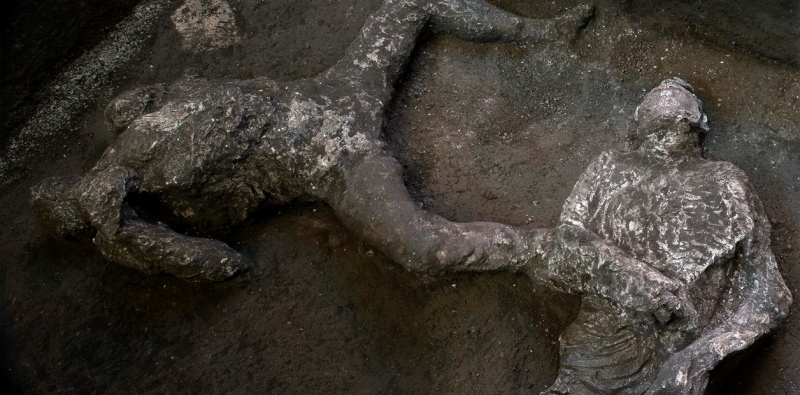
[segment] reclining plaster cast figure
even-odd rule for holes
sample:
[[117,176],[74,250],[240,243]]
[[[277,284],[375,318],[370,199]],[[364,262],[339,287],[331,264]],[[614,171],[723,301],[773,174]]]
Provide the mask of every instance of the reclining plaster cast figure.
[[477,0],[388,0],[367,21],[360,34],[340,61],[316,78],[281,84],[262,78],[244,81],[184,80],[169,86],[150,86],[122,94],[109,105],[106,114],[111,127],[123,132],[86,176],[46,179],[32,190],[32,204],[47,227],[64,236],[76,238],[92,236],[99,252],[108,260],[147,272],[165,272],[194,281],[222,280],[249,266],[247,259],[220,241],[177,233],[165,225],[144,220],[128,204],[132,195],[150,196],[179,226],[201,230],[221,228],[242,222],[255,211],[300,200],[314,200],[328,203],[346,226],[395,261],[413,270],[433,271],[462,262],[503,263],[526,256],[526,233],[495,223],[454,223],[420,210],[407,193],[401,178],[401,166],[390,155],[381,135],[385,112],[396,82],[422,28],[428,27],[469,40],[521,42],[548,41],[572,37],[592,16],[592,7],[580,6],[552,20],[537,20],[518,17]]
[[[729,162],[707,160],[701,156],[700,135],[708,130],[701,103],[686,82],[676,78],[666,80],[648,93],[636,111],[641,147],[632,152],[604,152],[588,167],[575,186],[562,211],[561,219],[545,258],[544,276],[556,277],[567,290],[625,286],[600,274],[588,280],[572,274],[571,265],[645,265],[678,282],[679,292],[685,295],[684,316],[670,320],[665,312],[656,310],[654,315],[643,315],[626,309],[608,299],[591,294],[584,296],[578,317],[561,336],[560,374],[548,393],[704,394],[710,371],[728,354],[749,347],[756,339],[773,329],[787,314],[792,298],[779,272],[769,244],[770,224],[746,174]],[[597,259],[586,261],[587,253]]]
[[[641,147],[631,152],[606,151],[593,161],[579,179],[565,203],[557,229],[538,233],[530,248],[542,252],[521,269],[533,278],[563,291],[583,294],[581,309],[576,319],[561,336],[559,376],[545,394],[703,394],[711,371],[725,356],[748,347],[783,320],[793,299],[780,274],[769,244],[770,227],[762,206],[746,175],[731,163],[706,160],[701,155],[699,136],[708,129],[700,100],[690,91],[691,87],[680,79],[667,79],[646,95],[636,112]],[[656,302],[647,308],[646,289],[653,283],[661,284],[679,295],[679,301]],[[507,269],[520,270],[517,262],[511,262]],[[450,269],[477,270],[481,268],[463,266]]]
[[554,20],[525,20],[473,0],[388,1],[367,21],[366,25],[343,59],[319,77],[283,85],[262,78],[246,81],[182,81],[172,85],[147,87],[120,95],[108,108],[109,123],[123,134],[86,176],[47,179],[33,189],[33,204],[47,226],[66,237],[92,236],[99,252],[109,260],[147,272],[167,272],[190,280],[220,280],[249,266],[245,257],[217,240],[187,236],[140,218],[125,200],[133,193],[157,197],[162,209],[183,226],[200,229],[220,228],[241,222],[256,210],[303,199],[327,202],[349,228],[406,268],[423,271],[520,270],[561,290],[584,294],[583,305],[577,319],[562,336],[560,376],[547,393],[653,393],[702,394],[709,372],[726,354],[746,348],[785,317],[791,300],[769,248],[769,224],[746,176],[730,163],[707,161],[700,156],[697,133],[706,127],[699,101],[680,80],[667,81],[650,93],[638,109],[642,147],[632,153],[606,152],[587,168],[565,205],[560,225],[554,230],[523,230],[492,223],[456,224],[421,210],[410,199],[401,180],[400,165],[388,154],[380,132],[384,113],[395,83],[421,29],[426,25],[471,40],[527,41],[548,40],[574,33],[591,14],[585,6]]

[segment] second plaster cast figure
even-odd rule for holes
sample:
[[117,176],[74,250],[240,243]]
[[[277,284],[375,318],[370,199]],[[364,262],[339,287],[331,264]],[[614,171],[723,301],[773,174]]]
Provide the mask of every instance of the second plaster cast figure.
[[200,230],[222,228],[242,222],[257,210],[301,200],[323,201],[332,207],[339,219],[358,235],[397,262],[415,271],[436,271],[458,263],[473,262],[500,264],[526,256],[526,234],[504,225],[489,223],[454,223],[419,209],[402,184],[401,167],[389,154],[381,132],[394,85],[411,54],[418,35],[426,27],[469,40],[526,43],[571,38],[592,16],[591,6],[578,7],[553,20],[537,20],[518,17],[477,0],[388,0],[369,19],[342,59],[323,74],[311,79],[281,84],[262,78],[244,81],[183,80],[174,84],[146,87],[122,94],[107,107],[108,122],[122,134],[86,176],[46,179],[32,190],[32,203],[46,227],[62,235],[75,238],[92,237],[100,253],[108,260],[147,272],[166,272],[193,281],[223,280],[250,266],[246,258],[220,241],[178,233],[159,222],[146,221],[128,202],[142,196],[155,201],[175,226]]
[[[579,315],[561,337],[560,373],[556,382],[547,393],[703,394],[711,371],[725,356],[748,347],[783,320],[792,301],[769,246],[770,227],[762,206],[745,173],[730,163],[702,158],[699,137],[708,130],[701,103],[687,83],[677,78],[666,80],[648,93],[636,111],[640,148],[631,152],[606,151],[588,166],[565,203],[560,222],[545,256],[546,266],[539,268],[540,278],[556,279],[568,291],[586,292]],[[617,288],[615,300],[624,300],[625,285],[601,272],[616,264],[656,271],[677,282],[677,292],[683,296],[682,317],[672,317],[656,308],[651,315],[637,313],[603,296],[603,288]],[[595,273],[594,278],[576,276],[575,273]]]
[[[648,93],[636,111],[641,146],[633,152],[606,151],[593,161],[580,178],[564,205],[559,225],[554,230],[541,230],[532,240],[532,248],[538,252],[523,269],[511,261],[509,270],[522,270],[535,279],[564,292],[582,294],[582,306],[576,319],[561,335],[559,378],[544,394],[642,394],[699,395],[705,391],[710,372],[725,356],[751,346],[756,340],[776,327],[786,316],[792,300],[769,246],[770,227],[762,206],[746,175],[731,163],[707,160],[701,156],[700,135],[708,129],[701,102],[681,79],[668,79]],[[656,283],[679,294],[679,301],[660,301],[657,289],[648,297],[646,290]],[[450,269],[481,270],[476,266],[464,265]]]

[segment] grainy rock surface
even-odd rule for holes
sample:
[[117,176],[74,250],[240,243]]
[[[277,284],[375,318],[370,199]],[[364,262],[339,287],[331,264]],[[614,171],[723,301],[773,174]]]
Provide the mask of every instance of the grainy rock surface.
[[[436,280],[408,274],[347,232],[325,206],[298,206],[271,214],[223,238],[257,263],[252,281],[231,284],[190,285],[162,276],[148,276],[105,262],[93,248],[49,238],[40,227],[27,203],[29,188],[46,176],[84,174],[115,137],[102,122],[103,101],[85,108],[78,129],[32,157],[26,177],[3,189],[0,236],[2,273],[3,383],[31,393],[67,391],[124,392],[425,393],[526,393],[544,390],[556,378],[559,335],[578,312],[576,299],[533,288],[525,276],[464,274]],[[627,146],[634,109],[644,91],[674,74],[693,83],[713,123],[704,147],[709,157],[732,162],[749,176],[772,224],[772,247],[790,290],[797,296],[800,282],[800,139],[800,71],[781,56],[765,59],[769,47],[797,40],[797,10],[791,2],[768,2],[769,8],[781,11],[752,20],[744,26],[717,17],[718,7],[699,11],[682,1],[661,2],[667,10],[635,8],[632,2],[597,1],[597,20],[571,45],[522,48],[512,44],[475,44],[436,34],[424,37],[397,90],[386,132],[392,148],[405,168],[406,182],[420,206],[455,221],[488,220],[528,226],[555,226],[565,199],[589,162],[603,151]],[[379,2],[255,1],[229,1],[243,38],[237,46],[200,53],[185,52],[167,11],[146,54],[114,76],[114,94],[139,86],[173,82],[184,76],[245,79],[263,75],[282,81],[315,75],[336,62]],[[785,394],[800,390],[800,346],[794,333],[800,330],[800,316],[791,313],[783,327],[742,356],[733,376],[731,362],[719,367],[712,376],[710,391],[731,394]],[[520,15],[553,16],[569,4],[507,0],[494,3]],[[744,48],[726,41],[726,29],[737,29],[754,43]],[[713,22],[685,25],[685,16]],[[730,1],[719,7],[736,9],[739,2]],[[761,28],[781,34],[760,34]]]
[[235,15],[227,2],[220,0],[186,0],[172,14],[170,18],[174,25],[176,30],[181,36],[184,50],[201,52],[213,49],[224,48],[236,44],[239,39]]

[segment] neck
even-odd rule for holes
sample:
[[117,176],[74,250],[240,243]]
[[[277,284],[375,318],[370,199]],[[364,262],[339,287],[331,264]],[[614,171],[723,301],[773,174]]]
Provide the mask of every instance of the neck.
[[698,134],[693,131],[688,123],[682,120],[659,120],[640,127],[639,136],[646,135],[642,140],[639,150],[644,153],[665,158],[670,157],[701,156],[701,151]]

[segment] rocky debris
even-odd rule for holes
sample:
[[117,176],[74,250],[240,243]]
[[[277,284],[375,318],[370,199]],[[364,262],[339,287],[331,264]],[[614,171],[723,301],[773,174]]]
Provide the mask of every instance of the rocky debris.
[[239,42],[239,33],[234,13],[229,4],[223,0],[187,0],[176,9],[171,18],[176,30],[181,36],[183,48],[188,51],[199,52],[228,47]]
[[51,98],[42,104],[24,125],[18,134],[11,139],[8,148],[0,159],[0,190],[24,175],[32,159],[46,151],[53,150],[62,145],[70,134],[80,115],[96,102],[110,99],[114,92],[113,73],[118,72],[138,56],[152,37],[159,21],[172,9],[177,0],[148,0],[137,6],[132,14],[116,26],[105,41],[79,58],[46,88]]

